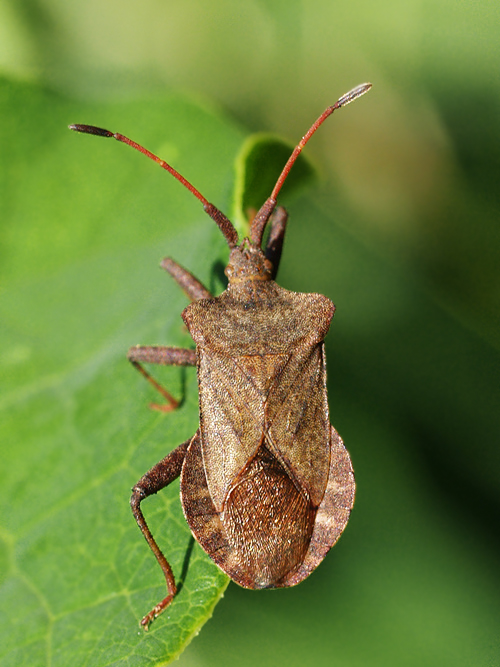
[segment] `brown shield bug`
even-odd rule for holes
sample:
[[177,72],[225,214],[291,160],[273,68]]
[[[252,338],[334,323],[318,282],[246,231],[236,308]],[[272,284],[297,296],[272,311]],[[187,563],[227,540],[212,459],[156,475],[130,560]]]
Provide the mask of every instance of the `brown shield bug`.
[[[369,90],[372,84],[362,84],[344,95],[318,118],[292,152],[271,194],[251,222],[249,236],[239,243],[238,234],[229,219],[168,164],[125,136],[87,125],[71,125],[74,131],[114,138],[135,148],[167,170],[201,201],[207,214],[218,224],[229,246],[228,288],[216,298],[189,272],[168,257],[160,265],[172,275],[193,302],[181,314],[196,345],[196,350],[157,346],[137,346],[130,349],[127,358],[168,401],[157,408],[170,411],[179,404],[141,365],[147,363],[198,367],[200,425],[195,435],[171,452],[140,479],[133,489],[131,505],[135,519],[167,578],[167,596],[140,621],[145,629],[168,606],[177,592],[173,571],[149,530],[140,507],[143,499],[161,490],[180,475],[181,502],[186,519],[197,541],[217,565],[241,586],[252,589],[288,587],[299,583],[315,569],[343,532],[354,502],[355,482],[350,458],[337,431],[329,423],[324,342],[336,307],[324,295],[296,293],[285,290],[275,283],[287,221],[287,211],[277,206],[276,197],[302,148],[327,117]],[[264,231],[270,221],[270,229],[265,248],[261,248]]]

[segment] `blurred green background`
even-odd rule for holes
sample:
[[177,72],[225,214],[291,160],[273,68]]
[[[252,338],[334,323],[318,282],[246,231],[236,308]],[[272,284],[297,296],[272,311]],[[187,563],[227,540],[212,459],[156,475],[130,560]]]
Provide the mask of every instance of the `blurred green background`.
[[[196,388],[192,376],[166,369],[165,380],[178,393],[186,383],[186,405],[169,422],[145,409],[152,396],[123,360],[127,347],[136,343],[187,343],[178,315],[187,302],[156,268],[161,256],[172,254],[215,289],[222,289],[211,252],[225,261],[224,244],[182,187],[120,145],[66,132],[68,122],[109,124],[169,159],[213,202],[230,212],[236,155],[249,132],[274,132],[295,143],[324,108],[356,84],[372,81],[371,93],[331,118],[306,148],[322,178],[306,195],[286,202],[292,217],[278,282],[291,290],[324,292],[338,305],[327,347],[332,420],[351,453],[359,484],[356,505],[346,533],[318,570],[295,590],[252,592],[230,585],[208,624],[179,659],[182,666],[243,665],[500,665],[500,419],[500,227],[499,223],[500,131],[500,3],[293,0],[96,2],[5,0],[0,3],[1,206],[0,293],[2,386],[2,497],[0,618],[6,641],[0,660],[7,665],[161,665],[173,623],[159,618],[148,637],[138,636],[136,621],[161,592],[155,568],[127,511],[128,490],[143,471],[196,429]],[[133,621],[117,618],[126,603],[118,596],[134,558],[144,560],[144,581],[129,586]],[[119,510],[100,497],[103,482],[110,482]],[[77,519],[57,515],[79,500]],[[150,601],[138,595],[141,587],[156,585]],[[98,506],[103,523],[89,520]],[[127,459],[114,463],[125,448]]]

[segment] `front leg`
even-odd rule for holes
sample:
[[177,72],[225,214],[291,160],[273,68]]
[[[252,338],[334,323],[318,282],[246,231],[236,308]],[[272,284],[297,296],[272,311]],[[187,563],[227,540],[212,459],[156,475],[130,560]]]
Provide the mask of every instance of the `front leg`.
[[271,227],[265,250],[265,255],[268,260],[270,260],[273,266],[272,279],[275,280],[276,278],[280,262],[283,244],[286,231],[286,227],[288,218],[288,212],[282,207],[278,207],[274,212],[270,220]]
[[167,404],[151,404],[151,408],[165,412],[169,412],[177,408],[180,403],[148,373],[142,365],[144,363],[152,363],[162,365],[187,366],[196,366],[196,351],[182,348],[159,346],[136,346],[129,349],[127,357],[134,366],[166,400]]
[[[162,396],[166,401],[165,405],[151,404],[151,408],[165,412],[170,412],[178,407],[179,402],[146,371],[142,364],[149,363],[163,365],[186,366],[196,366],[196,351],[180,348],[159,346],[138,346],[130,348],[127,357],[134,366]],[[209,299],[213,297],[204,285],[183,267],[170,258],[164,258],[160,266],[172,276],[191,300]]]
[[164,258],[161,263],[161,267],[169,273],[176,281],[180,286],[191,301],[214,298],[213,296],[209,291],[192,273],[170,258]]
[[142,619],[141,624],[147,632],[149,623],[165,610],[177,592],[174,576],[170,565],[154,539],[145,520],[139,504],[149,496],[155,494],[173,481],[180,475],[187,450],[191,441],[189,440],[179,446],[158,463],[141,478],[133,488],[130,502],[132,511],[137,523],[156,558],[165,576],[167,588],[167,596],[159,603]]

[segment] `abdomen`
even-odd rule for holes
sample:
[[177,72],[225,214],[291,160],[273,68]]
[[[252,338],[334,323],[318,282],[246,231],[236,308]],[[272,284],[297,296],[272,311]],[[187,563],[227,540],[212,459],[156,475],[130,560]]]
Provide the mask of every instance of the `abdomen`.
[[254,458],[242,472],[228,496],[221,517],[229,543],[240,559],[248,580],[244,585],[253,588],[263,588],[274,587],[285,576],[296,569],[302,562],[307,551],[314,524],[315,513],[305,493],[296,486],[282,466],[266,447],[262,445]]

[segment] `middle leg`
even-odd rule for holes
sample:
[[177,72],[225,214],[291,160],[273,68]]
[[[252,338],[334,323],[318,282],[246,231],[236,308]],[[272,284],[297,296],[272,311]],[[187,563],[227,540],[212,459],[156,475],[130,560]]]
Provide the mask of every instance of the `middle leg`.
[[196,351],[182,348],[159,346],[136,346],[129,349],[127,357],[134,366],[163,397],[167,402],[164,404],[151,404],[152,408],[160,411],[167,412],[174,410],[178,407],[179,401],[175,398],[147,372],[142,363],[150,363],[162,365],[185,366],[196,366]]

